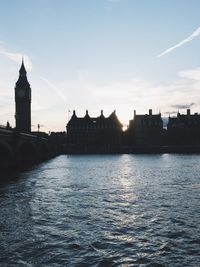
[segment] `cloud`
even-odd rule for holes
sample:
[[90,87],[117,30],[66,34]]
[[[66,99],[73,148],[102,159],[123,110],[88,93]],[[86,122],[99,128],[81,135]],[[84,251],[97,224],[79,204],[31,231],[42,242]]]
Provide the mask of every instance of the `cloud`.
[[[32,62],[29,56],[25,54],[19,53],[15,53],[7,51],[5,48],[1,47],[0,48],[0,54],[4,55],[5,56],[9,59],[20,64],[22,62],[22,58],[23,56],[24,60],[27,70],[31,71],[32,69]],[[1,41],[0,44],[1,46]]]
[[[78,77],[72,78],[55,79],[54,77],[47,79],[43,77],[39,77],[33,72],[31,76],[32,98],[32,122],[35,127],[39,123],[45,126],[41,130],[48,131],[57,131],[64,130],[67,122],[67,111],[75,109],[78,116],[84,116],[87,108],[91,116],[99,116],[102,108],[106,117],[115,109],[120,120],[124,123],[128,123],[129,119],[133,119],[133,110],[136,109],[138,114],[143,114],[148,113],[148,109],[152,108],[154,114],[160,111],[162,115],[167,114],[177,113],[178,109],[185,113],[187,108],[192,108],[192,112],[200,112],[200,96],[199,92],[200,84],[200,68],[194,69],[183,70],[179,72],[176,80],[172,82],[162,83],[153,82],[141,77],[133,77],[125,80],[117,78],[112,80],[101,80],[94,71],[83,70],[78,71]],[[14,124],[14,90],[15,76],[12,80],[13,70],[4,67],[0,71],[0,95],[2,100],[0,107],[0,123],[5,124],[8,119],[13,126]]]
[[179,72],[176,80],[172,82],[164,83],[153,82],[141,77],[134,77],[125,80],[117,78],[113,80],[101,81],[95,72],[87,70],[79,70],[76,78],[70,79],[63,78],[63,80],[58,80],[42,78],[34,80],[32,76],[32,87],[33,99],[32,120],[34,125],[41,124],[45,126],[41,129],[48,132],[48,130],[55,131],[64,130],[67,122],[68,110],[76,110],[77,116],[81,117],[85,115],[85,110],[88,109],[91,116],[99,116],[102,108],[106,117],[115,109],[119,118],[122,123],[128,123],[133,117],[133,112],[135,108],[138,114],[143,114],[148,113],[148,109],[152,108],[154,114],[158,113],[160,109],[162,115],[176,114],[179,108],[184,114],[187,108],[192,108],[192,112],[200,112],[200,93],[199,95],[200,82],[194,74],[199,71],[196,69],[184,70]]
[[10,96],[1,96],[0,109],[5,108],[12,106],[13,102],[13,98]]
[[177,44],[171,47],[163,52],[157,56],[159,58],[169,53],[185,44],[192,41],[192,40],[200,35],[200,27],[198,27],[192,34],[185,39],[180,42]]
[[[200,108],[199,81],[181,77],[178,72],[179,77],[177,80],[171,83],[160,84],[138,77],[126,80],[121,80],[117,79],[102,83],[89,72],[82,72],[79,77],[80,81],[75,81],[70,84],[63,84],[60,88],[66,91],[67,98],[70,104],[70,109],[75,109],[78,116],[84,116],[86,108],[91,116],[98,116],[102,108],[106,116],[110,114],[115,108],[119,117],[122,122],[128,123],[128,120],[133,117],[133,110],[136,109],[138,114],[144,114],[148,112],[148,109],[152,108],[154,113],[158,113],[160,109],[162,114],[169,113],[168,111],[181,109],[192,107],[194,108],[196,113]],[[183,105],[178,107],[175,105]]]
[[185,78],[192,80],[200,81],[200,68],[195,69],[187,70],[186,70],[179,72],[179,76]]
[[14,125],[13,118],[14,120],[13,103],[13,98],[11,96],[7,95],[1,95],[0,110],[0,125],[5,125],[6,123],[6,121],[8,121],[12,122],[12,125]]
[[188,104],[178,104],[170,106],[173,108],[180,109],[188,109],[194,106],[195,104],[196,103],[192,103]]

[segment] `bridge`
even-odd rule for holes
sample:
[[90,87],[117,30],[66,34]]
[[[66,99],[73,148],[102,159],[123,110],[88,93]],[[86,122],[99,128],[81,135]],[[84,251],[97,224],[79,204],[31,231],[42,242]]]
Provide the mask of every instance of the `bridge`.
[[0,130],[0,169],[29,166],[30,165],[41,162],[57,155],[61,154],[61,149],[58,145],[51,141],[51,137],[47,137],[47,138],[32,134],[22,133],[19,132],[14,129],[10,129],[1,127]]

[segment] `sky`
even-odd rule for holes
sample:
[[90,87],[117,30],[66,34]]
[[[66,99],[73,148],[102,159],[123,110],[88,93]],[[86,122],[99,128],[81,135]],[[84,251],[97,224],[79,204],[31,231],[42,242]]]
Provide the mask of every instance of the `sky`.
[[134,110],[139,114],[146,114],[150,108],[154,114],[161,112],[162,116],[175,115],[178,111],[185,114],[188,107],[193,112],[200,112],[200,0],[194,0],[73,0],[0,0],[0,124],[5,125],[8,120],[14,128],[15,124],[14,115],[15,112],[14,91],[15,84],[18,78],[22,55],[27,69],[27,76],[32,88],[32,130],[36,130],[39,122],[42,131],[63,131],[74,109],[79,117],[86,115],[84,111],[89,110],[90,116],[99,116],[102,109],[107,117],[114,109],[122,123],[126,125],[133,116]]

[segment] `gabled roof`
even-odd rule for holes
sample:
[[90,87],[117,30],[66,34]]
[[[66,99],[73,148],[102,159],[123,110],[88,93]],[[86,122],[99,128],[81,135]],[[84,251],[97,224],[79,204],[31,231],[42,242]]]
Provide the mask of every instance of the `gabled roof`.
[[144,115],[136,115],[134,116],[134,120],[132,121],[133,125],[144,126],[157,126],[163,124],[162,117],[161,119],[161,114],[157,114],[153,115],[146,114]]
[[122,125],[118,119],[114,111],[111,115],[110,116],[106,118],[103,114],[103,112],[101,112],[101,115],[97,117],[90,117],[87,111],[86,110],[86,115],[83,117],[77,117],[75,111],[74,111],[72,116],[69,122],[68,121],[68,125],[78,125],[82,126],[87,125],[93,126],[91,125],[109,125],[118,124],[119,127],[122,127]]

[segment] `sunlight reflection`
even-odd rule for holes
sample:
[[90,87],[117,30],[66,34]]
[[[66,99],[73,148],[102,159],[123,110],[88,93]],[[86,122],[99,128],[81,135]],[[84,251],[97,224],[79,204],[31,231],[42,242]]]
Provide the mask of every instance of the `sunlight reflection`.
[[135,185],[135,171],[133,161],[133,157],[130,155],[124,155],[122,156],[123,164],[120,164],[120,168],[119,177],[120,187],[123,191],[123,195],[121,195],[121,198],[129,203],[134,201],[136,199],[136,195],[133,193]]

